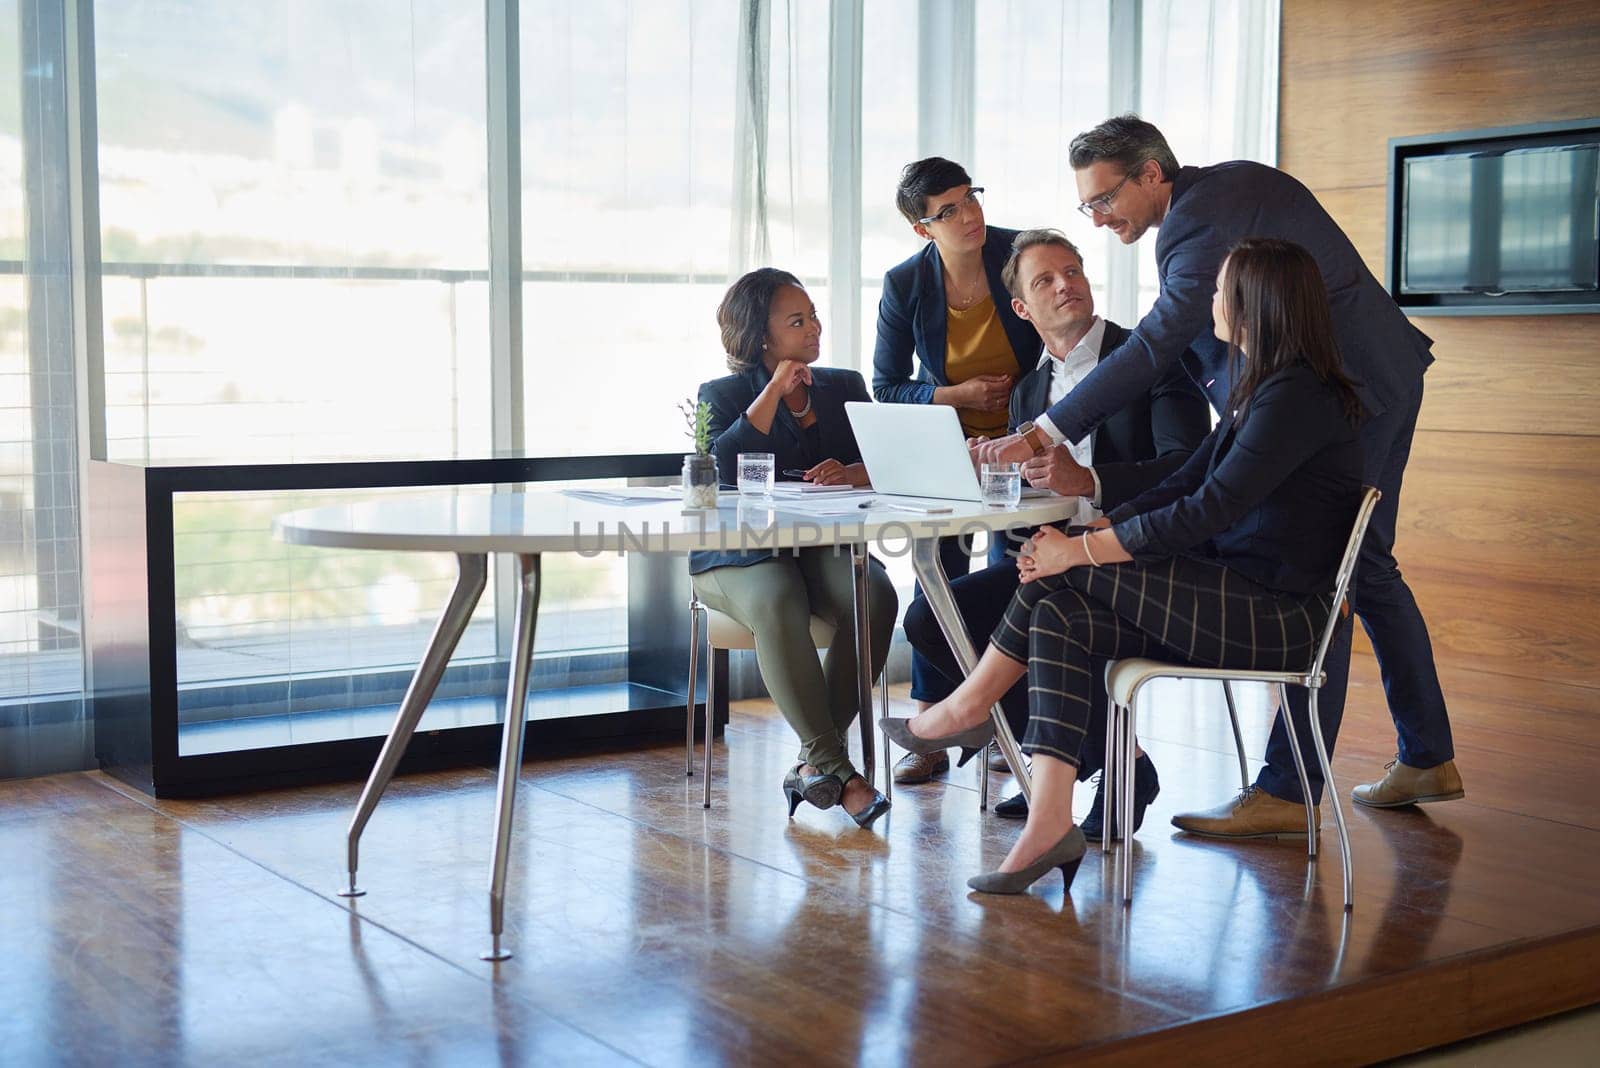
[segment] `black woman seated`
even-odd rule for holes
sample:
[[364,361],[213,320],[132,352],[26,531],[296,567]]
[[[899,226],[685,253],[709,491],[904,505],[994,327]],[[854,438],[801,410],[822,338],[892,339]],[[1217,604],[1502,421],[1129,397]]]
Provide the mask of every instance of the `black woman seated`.
[[[863,828],[887,811],[890,803],[852,767],[846,735],[859,710],[852,565],[848,551],[831,545],[794,550],[691,553],[690,569],[696,596],[708,606],[731,617],[753,633],[761,676],[777,707],[801,741],[797,763],[783,781],[791,817],[802,799],[824,810],[839,805]],[[712,450],[725,477],[736,469],[738,453],[772,453],[777,471],[801,471],[805,480],[827,485],[866,485],[867,475],[843,405],[870,399],[859,372],[819,366],[821,326],[814,305],[798,279],[788,272],[764,267],[743,276],[730,287],[716,313],[731,375],[702,384],[698,399],[710,406]],[[868,567],[869,643],[874,677],[882,671],[895,623],[898,596],[882,566],[874,559]],[[808,623],[813,614],[833,624],[837,634],[820,666]]]
[[1068,887],[1086,848],[1084,834],[1073,822],[1072,793],[1090,723],[1106,711],[1093,697],[1093,680],[1111,659],[1143,657],[1238,669],[1289,670],[1306,666],[1329,616],[1334,576],[1361,497],[1362,454],[1357,435],[1362,408],[1335,346],[1325,286],[1313,257],[1301,246],[1281,240],[1246,239],[1232,248],[1219,271],[1212,311],[1215,335],[1228,343],[1232,374],[1228,413],[1183,466],[1163,482],[1073,536],[1053,527],[1040,528],[1019,559],[1021,584],[975,670],[948,698],[912,719],[885,721],[889,739],[910,749],[982,744],[992,733],[988,708],[1026,673],[1030,715],[1023,750],[1032,756],[1033,795],[1025,828],[997,871],[968,880],[979,892],[1020,893],[1053,868],[1061,868]]

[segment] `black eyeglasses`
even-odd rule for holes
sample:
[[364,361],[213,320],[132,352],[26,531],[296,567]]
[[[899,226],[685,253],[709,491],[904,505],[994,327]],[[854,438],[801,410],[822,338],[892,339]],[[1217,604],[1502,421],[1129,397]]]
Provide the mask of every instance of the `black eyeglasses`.
[[1112,201],[1121,189],[1136,174],[1128,173],[1119,183],[1106,193],[1079,204],[1077,210],[1085,216],[1091,218],[1097,215],[1106,215],[1110,213]]
[[972,186],[961,201],[947,205],[934,215],[918,219],[918,223],[924,225],[948,221],[956,216],[964,204],[980,205],[984,187]]

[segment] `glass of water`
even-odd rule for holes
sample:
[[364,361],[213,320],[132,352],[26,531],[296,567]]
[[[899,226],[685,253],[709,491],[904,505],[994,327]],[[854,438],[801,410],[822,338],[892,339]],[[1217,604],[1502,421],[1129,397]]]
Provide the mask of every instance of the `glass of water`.
[[737,488],[740,495],[748,497],[771,497],[773,489],[775,476],[775,459],[772,453],[739,453],[737,459]]
[[1013,508],[1019,504],[1021,496],[1021,465],[1016,462],[1000,463],[983,463],[980,470],[980,485],[983,502],[987,505],[1000,507]]

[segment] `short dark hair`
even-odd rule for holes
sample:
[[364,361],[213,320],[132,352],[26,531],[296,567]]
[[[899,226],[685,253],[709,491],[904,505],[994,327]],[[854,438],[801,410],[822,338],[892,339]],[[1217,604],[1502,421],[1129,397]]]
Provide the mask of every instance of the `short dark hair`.
[[1136,172],[1146,160],[1156,160],[1164,181],[1173,181],[1180,167],[1175,156],[1159,128],[1129,113],[1108,119],[1091,129],[1074,137],[1069,146],[1069,164],[1075,170],[1081,170],[1101,161],[1115,163],[1125,176]]
[[790,285],[805,289],[795,275],[777,268],[765,267],[748,272],[730,286],[716,310],[716,320],[720,328],[721,341],[727,356],[727,366],[733,373],[742,373],[760,364],[768,330],[771,302],[781,286]]
[[1021,299],[1019,272],[1022,253],[1031,248],[1044,245],[1060,247],[1076,256],[1081,266],[1083,262],[1082,252],[1060,231],[1052,228],[1036,228],[1020,232],[1012,242],[1011,251],[1001,273],[1002,282],[1009,294],[1016,299]]
[[[1334,332],[1326,285],[1313,255],[1302,246],[1287,240],[1251,237],[1234,244],[1224,260],[1221,296],[1231,335],[1228,344],[1232,385],[1228,407],[1243,411],[1259,383],[1284,368],[1303,363],[1338,395],[1346,419],[1355,424],[1363,409],[1352,382],[1344,372]],[[1248,345],[1248,358],[1241,358],[1242,345]]]
[[929,157],[907,164],[902,170],[896,193],[896,207],[909,222],[916,224],[925,216],[928,198],[958,186],[971,185],[971,178],[961,165],[941,157]]

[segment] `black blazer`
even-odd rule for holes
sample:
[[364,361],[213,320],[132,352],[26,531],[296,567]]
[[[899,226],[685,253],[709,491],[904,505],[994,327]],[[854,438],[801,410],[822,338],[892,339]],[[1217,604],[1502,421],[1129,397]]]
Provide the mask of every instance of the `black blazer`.
[[[847,401],[870,401],[862,375],[852,370],[812,366],[811,402],[820,439],[820,449],[813,449],[786,405],[780,403],[769,433],[763,434],[750,423],[744,412],[771,380],[771,374],[760,364],[750,370],[706,382],[699,389],[699,401],[710,404],[712,448],[723,484],[734,483],[739,452],[773,452],[779,480],[784,469],[807,469],[829,457],[849,465],[861,460],[860,452],[843,406]],[[774,557],[775,549],[746,552],[699,551],[690,553],[690,574],[696,574],[720,566],[748,566]]]
[[[945,374],[948,314],[944,291],[942,260],[931,240],[922,250],[885,273],[877,321],[877,336],[873,360],[873,394],[879,402],[931,403],[935,387],[951,385]],[[1031,355],[1038,353],[1038,336],[1031,325],[1019,318],[1011,308],[1011,298],[999,277],[1018,231],[988,226],[982,255],[991,295],[1020,370],[1026,370]]]
[[[1101,483],[1101,508],[1107,512],[1156,484],[1180,467],[1207,435],[1211,426],[1208,401],[1181,366],[1174,364],[1156,383],[1099,426],[1094,440],[1093,465]],[[1011,394],[1009,422],[1013,431],[1023,423],[1035,419],[1046,410],[1052,369],[1049,363],[1037,364],[1019,379]],[[1130,331],[1107,319],[1099,355],[1103,358],[1122,344]]]
[[1344,418],[1336,393],[1302,365],[1274,374],[1259,385],[1242,413],[1228,415],[1178,471],[1154,488],[1108,514],[1122,546],[1140,563],[1182,553],[1210,558],[1271,589],[1299,595],[1329,590],[1360,500],[1363,459],[1357,428]]
[[1235,161],[1202,168],[1182,167],[1173,182],[1170,208],[1158,228],[1155,246],[1161,293],[1125,343],[1049,413],[1051,421],[1070,440],[1076,440],[1145,389],[1175,362],[1184,363],[1221,413],[1230,387],[1225,345],[1213,337],[1210,305],[1218,268],[1231,246],[1245,236],[1285,238],[1305,246],[1315,257],[1328,290],[1334,331],[1346,373],[1354,379],[1369,417],[1411,400],[1432,357],[1430,339],[1411,324],[1366,266],[1343,231],[1302,184],[1283,172],[1253,162]]

